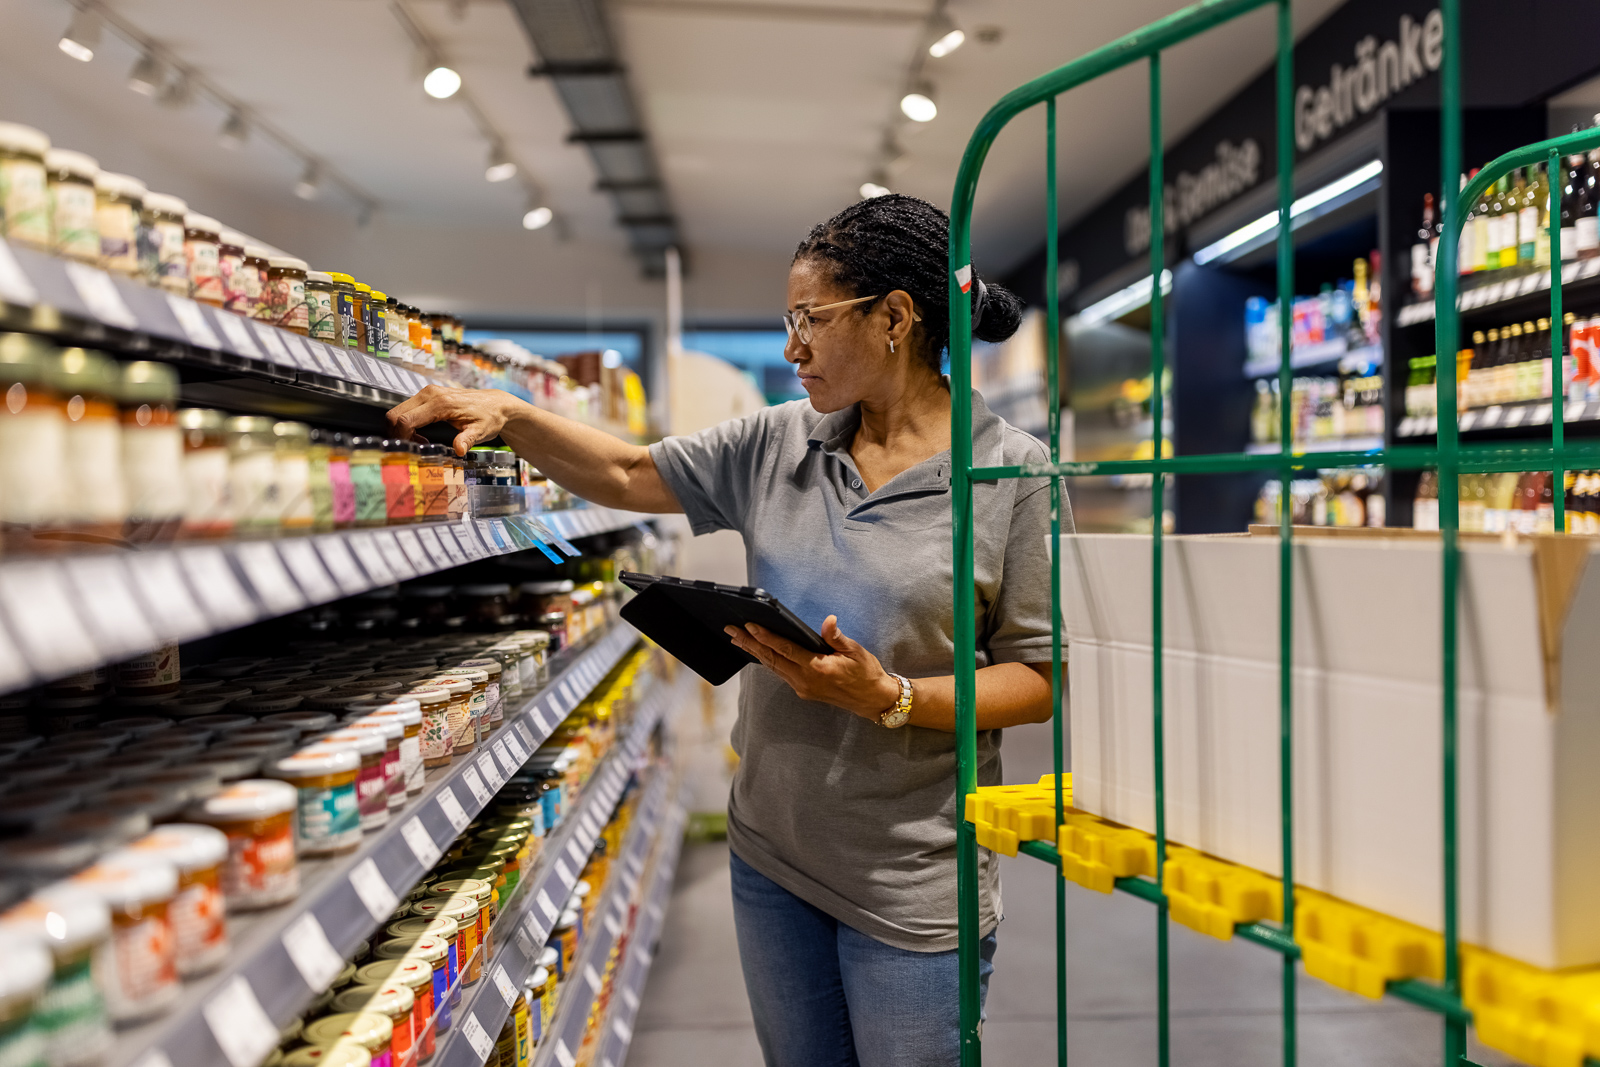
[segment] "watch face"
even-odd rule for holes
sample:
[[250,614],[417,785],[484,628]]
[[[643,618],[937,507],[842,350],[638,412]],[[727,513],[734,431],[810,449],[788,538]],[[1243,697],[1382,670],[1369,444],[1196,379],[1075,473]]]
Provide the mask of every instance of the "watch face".
[[891,711],[883,714],[881,718],[881,722],[884,727],[893,729],[904,725],[908,720],[910,715],[910,711]]

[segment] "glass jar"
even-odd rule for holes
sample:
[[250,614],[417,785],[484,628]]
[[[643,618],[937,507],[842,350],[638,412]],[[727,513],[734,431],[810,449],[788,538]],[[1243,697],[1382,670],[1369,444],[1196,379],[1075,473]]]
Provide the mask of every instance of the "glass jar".
[[[465,728],[473,736],[475,741],[483,741],[489,733],[488,718],[487,672],[479,669],[469,668],[449,668],[439,672],[430,682],[437,684],[449,680],[460,679],[470,683],[469,710],[471,721]],[[458,741],[456,752],[462,751]]]
[[425,898],[412,904],[409,911],[410,915],[427,920],[445,918],[453,920],[461,933],[458,954],[460,958],[460,982],[462,986],[472,985],[481,978],[486,953],[479,949],[485,944],[487,931],[485,917],[476,900],[460,895],[442,898]]
[[141,256],[142,272],[147,283],[178,295],[188,296],[189,287],[185,246],[185,218],[188,212],[187,203],[178,197],[157,193],[148,193],[144,199],[143,226],[147,247],[146,254]]
[[45,157],[51,148],[48,136],[33,128],[13,123],[0,123],[0,235],[46,252],[51,245],[48,185]]
[[372,731],[343,729],[324,735],[319,744],[356,752],[361,760],[356,781],[357,798],[360,812],[360,824],[363,832],[372,832],[388,825],[389,799],[388,783],[385,771],[386,757],[386,742],[382,734]]
[[354,524],[359,527],[374,527],[387,525],[389,512],[385,483],[384,462],[385,458],[384,439],[373,436],[358,436],[351,439],[350,474],[355,496],[355,513]]
[[65,400],[66,428],[62,461],[57,467],[64,491],[64,521],[68,527],[89,537],[120,540],[129,514],[124,488],[120,417],[116,401],[119,385],[116,364],[99,353],[80,348],[70,348],[63,350],[52,371],[56,390]]
[[245,238],[241,233],[224,229],[219,233],[218,266],[223,294],[223,309],[249,317],[253,309],[248,297],[247,279],[244,272]]
[[6,463],[0,466],[0,521],[5,525],[7,543],[14,548],[31,548],[31,531],[57,522],[61,519],[63,480],[47,473],[58,469],[65,449],[66,421],[64,407],[54,385],[51,369],[57,358],[57,349],[43,338],[31,334],[0,333],[0,390],[4,390],[4,404],[0,406],[0,455],[6,456]]
[[[381,960],[358,967],[352,989],[367,987],[371,992],[380,987],[400,984],[410,991],[412,1005],[410,1022],[417,1063],[427,1063],[434,1054],[435,1048],[432,1022],[434,1010],[433,985],[433,968],[430,962],[422,958],[408,957],[399,959]],[[502,1067],[518,1067],[515,1063]]]
[[423,767],[430,768],[445,766],[451,762],[453,746],[449,717],[451,709],[451,694],[445,687],[421,687],[409,691],[404,699],[417,701],[421,716],[419,740]]
[[270,252],[261,246],[245,245],[242,273],[244,295],[240,311],[253,319],[272,322],[269,295]]
[[391,718],[401,724],[400,759],[401,774],[407,795],[415,795],[421,791],[425,783],[425,771],[421,751],[422,714],[420,701],[410,697],[403,697],[385,705],[369,715],[373,718]]
[[507,583],[487,583],[461,586],[458,592],[466,617],[466,625],[469,630],[485,633],[508,629],[519,620],[511,604],[511,586]]
[[229,504],[229,454],[224,431],[225,414],[213,409],[186,408],[178,410],[177,419],[183,447],[181,470],[184,498],[180,536],[186,538],[210,538],[227,536],[233,530],[233,519]]
[[241,534],[273,533],[279,526],[280,506],[277,477],[276,438],[273,419],[256,416],[236,416],[225,420],[223,427],[228,453],[228,478],[227,503],[235,531]]
[[96,196],[96,223],[99,239],[101,267],[113,273],[127,277],[137,277],[139,273],[139,240],[140,218],[147,189],[143,182],[126,175],[101,171],[95,180]]
[[[384,962],[395,961],[402,965],[415,961],[426,966],[430,976],[431,994],[428,1017],[433,1019],[435,1025],[428,1033],[430,1042],[434,1032],[445,1034],[451,1027],[450,1004],[450,990],[454,983],[454,969],[452,965],[453,943],[433,933],[398,937],[379,942],[373,949],[374,962],[368,967],[379,968]],[[431,1044],[426,1041],[423,1048],[424,1057],[431,1054]],[[358,981],[362,972],[366,967],[357,970]]]
[[424,329],[419,309],[409,305],[402,305],[406,320],[407,339],[412,351],[412,362],[421,361],[421,355],[425,351],[423,333]]
[[168,364],[138,360],[122,365],[120,388],[121,412],[121,466],[128,507],[127,540],[137,543],[164,542],[176,537],[185,512],[184,436],[178,422],[176,406],[179,392],[178,373]]
[[221,878],[229,847],[227,838],[213,827],[187,824],[175,824],[156,828],[129,845],[130,852],[155,857],[171,864],[178,873],[178,888],[170,909],[176,943],[175,951],[178,973],[187,979],[209,972],[225,959],[229,949]]
[[460,520],[467,512],[468,506],[466,483],[466,460],[456,454],[451,446],[445,446],[445,455],[448,479],[447,517],[452,521]]
[[372,297],[372,290],[369,285],[356,281],[353,285],[356,296],[354,313],[356,318],[357,336],[356,349],[370,355],[375,352],[370,324]]
[[446,346],[445,328],[446,316],[439,314],[432,314],[427,317],[427,324],[431,335],[432,365],[433,369],[441,369],[445,366]]
[[435,444],[418,445],[418,467],[420,502],[419,513],[426,519],[448,519],[452,490],[449,463],[447,457],[450,451],[446,446]]
[[53,247],[57,254],[81,262],[99,264],[101,256],[97,216],[96,179],[99,173],[98,163],[91,157],[79,152],[52,148],[44,155],[49,184],[50,215]]
[[383,927],[389,940],[380,944],[378,951],[375,955],[379,958],[402,958],[409,953],[408,947],[395,943],[401,940],[416,942],[419,947],[423,938],[433,938],[444,942],[447,947],[447,964],[449,980],[446,999],[435,998],[442,1019],[447,1013],[446,1007],[460,1003],[465,970],[468,966],[473,946],[467,943],[467,932],[453,919],[442,916],[425,917],[408,914],[406,918],[396,920]]
[[389,358],[391,344],[388,331],[387,294],[379,291],[374,291],[369,294],[367,309],[368,337],[371,344],[371,354],[379,358]]
[[0,919],[0,935],[33,943],[20,945],[9,939],[5,946],[6,972],[0,987],[0,1062],[27,1064],[35,1061],[26,1056],[9,1060],[17,1039],[7,1032],[11,1024],[9,1009],[19,980],[32,969],[32,978],[39,973],[36,959],[20,950],[40,946],[48,949],[51,965],[43,1000],[30,1023],[43,1045],[43,1062],[62,1065],[98,1064],[111,1049],[113,1038],[104,1000],[93,975],[98,956],[102,967],[111,931],[110,910],[96,895],[62,886],[52,886],[8,909]]
[[311,512],[311,528],[317,531],[325,531],[333,528],[332,486],[329,471],[329,463],[332,451],[331,442],[335,435],[331,432],[313,428],[309,432],[307,451],[308,477],[308,489]]
[[[395,1067],[411,1063],[415,1042],[417,1054],[421,1052],[422,1033],[413,1031],[413,1016],[416,1005],[415,995],[408,985],[395,982],[361,985],[352,985],[336,993],[331,1006],[336,1012],[375,1013],[389,1019],[392,1028],[391,1053]],[[517,1067],[514,1063],[500,1067]]]
[[305,261],[292,257],[271,257],[269,261],[267,296],[269,322],[306,337],[309,332],[309,320],[306,302],[305,288],[307,265]]
[[311,429],[306,424],[292,421],[278,421],[274,426],[279,521],[284,532],[299,533],[308,531],[313,527],[314,513],[311,483],[311,466],[309,453],[311,445]]
[[331,1048],[343,1045],[354,1045],[365,1050],[370,1058],[370,1067],[397,1067],[392,1051],[393,1028],[387,1016],[374,1012],[344,1012],[324,1016],[306,1025],[301,1037],[309,1044],[316,1047]]
[[225,298],[220,261],[220,244],[221,224],[213,218],[195,213],[185,215],[185,254],[188,277],[188,295],[196,301],[220,308],[224,306]]
[[382,443],[382,478],[385,492],[387,520],[391,525],[415,523],[417,516],[417,484],[416,457],[409,442],[386,438]]
[[119,700],[142,705],[160,702],[178,695],[182,680],[179,647],[175,644],[169,644],[114,665],[112,669],[112,680]]
[[355,292],[353,278],[348,274],[340,272],[328,272],[333,292],[333,300],[336,319],[335,330],[337,339],[334,343],[347,347],[355,347],[356,328],[354,320],[355,308]]
[[407,323],[402,305],[393,297],[387,297],[383,310],[385,321],[385,330],[391,358],[403,358],[409,347]]
[[294,786],[297,797],[295,828],[296,849],[300,855],[324,855],[345,852],[358,846],[362,838],[357,781],[362,761],[359,752],[335,746],[311,745],[272,764],[271,775]]
[[72,877],[66,884],[92,893],[108,907],[111,916],[110,959],[99,975],[111,1020],[119,1024],[135,1023],[161,1014],[177,999],[180,989],[171,907],[178,890],[178,873],[171,864],[159,858],[140,856],[124,850],[108,854],[94,865]]
[[503,666],[500,660],[492,657],[478,657],[459,661],[457,668],[470,668],[481,671],[487,674],[485,693],[486,697],[488,730],[492,732],[503,724],[504,714],[502,686]]
[[356,517],[356,495],[351,476],[351,438],[343,433],[332,433],[330,437],[328,461],[328,480],[330,487],[333,528],[344,529],[354,525]]
[[292,900],[299,890],[299,874],[295,859],[293,817],[298,801],[296,790],[285,782],[260,779],[245,779],[228,785],[190,810],[192,820],[219,828],[229,838],[229,855],[222,880],[229,910],[245,910],[266,907]]
[[333,276],[328,273],[317,271],[307,271],[305,288],[308,318],[308,337],[329,344],[339,344],[339,317],[336,305],[337,299]]
[[473,685],[469,678],[442,676],[431,677],[426,683],[429,688],[443,688],[448,692],[450,700],[447,716],[452,755],[459,755],[472,751],[476,747],[477,737],[472,705]]
[[348,731],[374,731],[384,739],[382,765],[385,791],[390,812],[395,812],[405,805],[407,791],[402,751],[405,735],[405,725],[395,717],[375,717],[360,714],[355,720],[347,721],[341,733]]

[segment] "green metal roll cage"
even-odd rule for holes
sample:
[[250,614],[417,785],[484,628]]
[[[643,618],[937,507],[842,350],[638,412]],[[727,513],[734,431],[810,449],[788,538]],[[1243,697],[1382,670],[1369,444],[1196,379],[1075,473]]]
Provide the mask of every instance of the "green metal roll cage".
[[[1457,694],[1458,474],[1464,471],[1552,471],[1556,530],[1564,530],[1563,477],[1575,462],[1600,467],[1600,443],[1565,443],[1562,344],[1553,342],[1551,445],[1461,445],[1458,438],[1456,359],[1437,359],[1437,445],[1359,452],[1294,453],[1291,431],[1292,367],[1289,358],[1279,360],[1281,451],[1266,455],[1226,454],[1163,457],[1163,391],[1152,389],[1153,458],[1145,461],[1060,462],[1058,244],[1056,161],[1056,96],[1142,59],[1149,72],[1151,278],[1165,269],[1161,63],[1163,50],[1269,3],[1276,7],[1277,278],[1280,307],[1289,308],[1294,292],[1291,204],[1293,197],[1293,44],[1289,0],[1203,0],[1023,85],[1004,96],[980,121],[965,150],[952,194],[949,257],[952,447],[953,575],[956,659],[957,820],[961,1065],[981,1064],[979,1025],[979,880],[975,826],[964,818],[967,795],[976,790],[976,753],[973,483],[1008,478],[1050,478],[1052,560],[1059,559],[1061,482],[1063,475],[1151,474],[1153,727],[1157,877],[1120,879],[1116,887],[1156,904],[1158,1061],[1169,1064],[1168,903],[1164,888],[1166,849],[1163,708],[1163,493],[1167,474],[1276,470],[1286,487],[1293,471],[1374,465],[1397,469],[1437,468],[1443,567],[1442,660],[1444,982],[1409,980],[1389,983],[1388,992],[1443,1016],[1445,1067],[1464,1064],[1469,1010],[1462,1004],[1458,930]],[[989,148],[1008,121],[1041,102],[1046,108],[1046,376],[1050,463],[997,467],[972,466],[971,379],[970,236],[976,184]],[[1463,203],[1472,204],[1491,183],[1514,168],[1545,161],[1554,175],[1563,155],[1600,146],[1600,128],[1526,145],[1496,158],[1457,192],[1462,150],[1459,0],[1440,0],[1444,31],[1440,76],[1443,233],[1438,245],[1435,292],[1436,353],[1458,352],[1457,262]],[[1280,507],[1280,709],[1279,728],[1281,860],[1285,887],[1294,886],[1291,687],[1292,640],[1291,513]],[[1296,959],[1294,893],[1285,891],[1281,923],[1260,922],[1237,927],[1236,934],[1282,954],[1283,1063],[1296,1063]],[[1062,658],[1059,567],[1051,567],[1056,825],[1062,823]],[[1057,879],[1056,904],[1058,1063],[1067,1063],[1065,879]],[[1161,382],[1165,368],[1163,301],[1154,283],[1150,319],[1152,381]],[[1551,336],[1558,339],[1563,310],[1559,224],[1551,226]],[[1020,850],[1060,868],[1058,850],[1045,842],[1026,842]],[[1279,320],[1281,353],[1291,353],[1291,315]]]

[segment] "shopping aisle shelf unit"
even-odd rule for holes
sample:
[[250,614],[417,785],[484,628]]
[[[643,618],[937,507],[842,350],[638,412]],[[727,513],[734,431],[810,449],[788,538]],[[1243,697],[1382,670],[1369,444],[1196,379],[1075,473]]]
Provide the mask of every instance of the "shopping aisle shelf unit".
[[[553,657],[548,684],[506,717],[505,725],[477,750],[429,773],[423,792],[390,817],[386,828],[366,836],[357,850],[340,857],[300,860],[301,891],[295,901],[272,909],[229,917],[229,936],[233,947],[226,965],[216,973],[184,986],[181,1003],[158,1019],[120,1034],[108,1067],[253,1067],[278,1044],[280,1029],[300,1014],[328,985],[359,944],[371,936],[459,834],[595,686],[633,649],[639,638],[630,625],[618,623],[582,647]],[[634,760],[669,706],[670,690],[658,685],[644,697],[628,734],[593,774],[571,815],[563,819],[529,879],[538,900],[547,886],[565,900],[574,879],[563,858],[576,841],[592,840],[616,802]]]
[[[1046,396],[1057,395],[1059,327],[1056,97],[1125,66],[1146,64],[1149,90],[1150,278],[1168,269],[1161,71],[1165,51],[1262,6],[1276,7],[1276,218],[1291,218],[1295,157],[1295,89],[1291,0],[1204,0],[1015,89],[987,111],[967,145],[952,194],[949,269],[952,400],[952,483],[958,816],[957,831],[961,1057],[963,1067],[979,1065],[979,846],[1032,856],[1059,868],[1056,908],[1058,1063],[1067,1063],[1065,917],[1067,880],[1105,892],[1123,890],[1156,906],[1157,1062],[1171,1062],[1168,932],[1171,917],[1203,933],[1271,948],[1282,956],[1282,1062],[1292,1067],[1298,1056],[1296,982],[1301,962],[1308,973],[1367,996],[1392,995],[1441,1015],[1443,1067],[1466,1065],[1466,1027],[1475,1023],[1480,1039],[1540,1067],[1575,1067],[1600,1052],[1587,1022],[1599,1001],[1600,972],[1547,972],[1461,945],[1458,663],[1461,555],[1458,543],[1458,474],[1463,471],[1551,471],[1558,488],[1564,472],[1600,454],[1592,443],[1567,444],[1565,402],[1558,389],[1548,418],[1550,443],[1460,444],[1454,359],[1438,363],[1436,445],[1383,448],[1380,441],[1335,441],[1327,453],[1280,442],[1264,453],[1164,456],[1164,402],[1160,389],[1152,395],[1152,460],[1062,463],[1059,413],[1050,408],[1050,463],[1000,467],[974,466],[971,417],[971,224],[977,184],[989,149],[1008,122],[1039,105],[1045,110],[1045,208]],[[1277,530],[1277,685],[1268,684],[1278,728],[1267,759],[1276,764],[1276,853],[1280,873],[1272,876],[1170,842],[1164,679],[1167,639],[1162,522],[1151,522],[1148,667],[1150,724],[1139,729],[1149,745],[1151,832],[1071,808],[1074,790],[1062,773],[1062,567],[1051,567],[1055,774],[1036,786],[977,787],[973,484],[1017,478],[1048,478],[1052,502],[1051,559],[1061,560],[1060,479],[1083,474],[1150,477],[1152,515],[1161,517],[1169,475],[1270,471],[1285,485],[1301,470],[1370,466],[1438,470],[1441,568],[1439,750],[1439,844],[1442,930],[1426,930],[1311,890],[1295,881],[1294,532],[1288,507]],[[1600,147],[1600,128],[1554,138],[1501,154],[1456,192],[1462,152],[1460,0],[1440,0],[1439,18],[1443,218],[1434,302],[1401,309],[1400,328],[1433,321],[1437,353],[1459,351],[1457,252],[1465,205],[1513,169],[1545,162],[1553,174],[1562,156]],[[1563,286],[1585,286],[1600,268],[1593,260],[1551,273],[1498,280],[1462,294],[1460,311],[1540,297],[1553,323],[1561,323]],[[1278,305],[1289,308],[1294,294],[1294,236],[1281,226],[1275,236]],[[1149,304],[1152,380],[1166,374],[1164,302]],[[1292,425],[1293,355],[1276,367],[1280,426]],[[1292,352],[1290,316],[1280,317],[1279,352]],[[1562,493],[1555,496],[1554,529],[1564,529]],[[1562,263],[1557,227],[1551,228],[1551,261]],[[1559,344],[1552,357],[1552,381],[1561,381]]]

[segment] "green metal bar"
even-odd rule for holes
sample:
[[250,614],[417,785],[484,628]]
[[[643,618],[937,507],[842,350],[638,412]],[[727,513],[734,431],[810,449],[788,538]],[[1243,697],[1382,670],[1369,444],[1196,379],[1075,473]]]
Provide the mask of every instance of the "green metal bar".
[[[1293,962],[1301,957],[1301,949],[1288,933],[1276,926],[1260,922],[1235,925],[1234,932],[1236,937],[1268,948],[1280,953],[1286,961]],[[1290,1050],[1286,1050],[1286,1054],[1290,1054]]]
[[1060,855],[1055,847],[1044,841],[1024,841],[1019,844],[1019,852],[1034,857],[1059,868],[1060,864]]
[[1166,900],[1164,893],[1160,886],[1155,882],[1142,877],[1129,877],[1115,880],[1114,886],[1116,890],[1121,891],[1159,905],[1164,905]]
[[[1046,270],[1045,285],[1047,310],[1046,331],[1046,402],[1051,462],[1060,462],[1059,332],[1057,153],[1057,101],[1053,96],[1046,101]],[[1064,823],[1064,806],[1061,786],[1063,770],[1063,690],[1060,568],[1056,563],[1060,558],[1062,484],[1059,476],[1051,476],[1049,488],[1051,523],[1052,716],[1053,766],[1055,777],[1055,827]],[[1066,880],[1056,879],[1056,996],[1059,1067],[1066,1067],[1068,1060],[1066,945]]]
[[[1399,999],[1442,1015],[1446,1018],[1446,1027],[1454,1025],[1462,1028],[1471,1021],[1472,1015],[1462,1004],[1458,996],[1453,995],[1437,984],[1416,979],[1388,982],[1385,992]],[[1460,1055],[1464,1055],[1464,1033],[1462,1039],[1462,1049]],[[1454,1067],[1454,1061],[1450,1061],[1450,1067]]]
[[1559,533],[1566,533],[1564,497],[1565,493],[1563,451],[1565,443],[1565,405],[1562,267],[1560,244],[1560,199],[1553,184],[1561,167],[1561,155],[1554,147],[1548,151],[1547,178],[1547,198],[1549,213],[1551,272],[1551,330],[1550,335],[1552,370],[1552,446],[1557,456],[1553,469],[1554,530]]
[[[1152,689],[1156,870],[1157,884],[1163,891],[1157,906],[1158,1067],[1167,1067],[1170,1062],[1170,1003],[1169,908],[1164,893],[1164,877],[1166,857],[1166,821],[1164,775],[1164,688],[1163,595],[1164,473],[1154,473],[1151,488],[1152,536]],[[1150,309],[1151,366],[1152,457],[1163,456],[1165,349],[1164,302],[1161,281],[1165,263],[1164,226],[1164,151],[1161,116],[1161,56],[1160,51],[1149,54],[1150,164],[1149,168],[1152,290]]]

